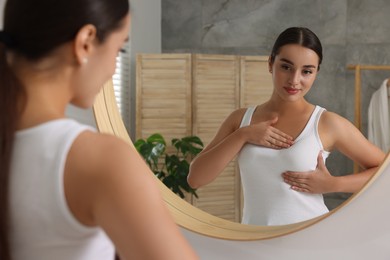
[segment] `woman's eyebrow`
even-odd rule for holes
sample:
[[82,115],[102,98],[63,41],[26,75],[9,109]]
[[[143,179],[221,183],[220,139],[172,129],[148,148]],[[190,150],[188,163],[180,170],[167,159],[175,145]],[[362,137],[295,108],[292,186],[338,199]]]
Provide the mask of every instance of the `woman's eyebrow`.
[[[287,63],[291,65],[293,65],[295,64],[291,61],[285,58],[282,58],[279,60]],[[308,68],[316,68],[316,66],[314,65],[303,65],[303,67]]]
[[291,61],[287,59],[283,58],[279,59],[284,62],[288,63],[292,65],[293,65],[295,64]]

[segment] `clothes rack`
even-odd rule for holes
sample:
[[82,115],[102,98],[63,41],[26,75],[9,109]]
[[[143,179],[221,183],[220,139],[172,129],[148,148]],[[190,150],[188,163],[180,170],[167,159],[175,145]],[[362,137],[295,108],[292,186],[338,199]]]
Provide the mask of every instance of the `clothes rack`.
[[[361,123],[361,70],[390,70],[390,65],[375,65],[353,64],[349,64],[351,65],[347,65],[347,69],[350,70],[354,70],[355,72],[355,79],[354,100],[354,124],[360,131],[362,130]],[[358,171],[359,167],[355,162],[354,164],[354,170],[355,174]],[[388,87],[390,86],[388,81]],[[390,77],[389,80],[390,82]]]

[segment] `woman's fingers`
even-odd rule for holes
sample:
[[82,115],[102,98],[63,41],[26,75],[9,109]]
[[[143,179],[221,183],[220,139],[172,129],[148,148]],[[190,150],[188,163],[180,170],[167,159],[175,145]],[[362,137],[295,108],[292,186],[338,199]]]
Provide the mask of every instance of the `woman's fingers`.
[[269,148],[279,149],[286,148],[289,147],[284,144],[280,142],[275,139],[270,138],[267,142],[266,146],[271,147]]
[[283,138],[287,140],[292,141],[293,139],[294,138],[289,135],[276,128],[273,128],[273,133],[280,137],[281,138]]
[[288,135],[281,131],[275,128],[272,130],[271,137],[273,138],[277,141],[279,141],[279,142],[291,145],[293,144],[293,138],[289,135]]
[[291,186],[291,190],[292,189],[296,191],[309,193],[312,192],[308,189],[303,187],[297,186]]
[[287,174],[289,173],[284,173],[283,176],[284,182],[288,184],[293,190],[303,192],[311,192],[311,190],[310,186],[307,182],[307,178],[305,177],[300,177],[292,175]]
[[269,138],[270,143],[271,143],[276,146],[282,148],[287,148],[291,146],[294,142],[292,141],[292,137],[290,140],[290,137],[286,137],[286,135],[285,134],[281,135],[278,133],[272,133]]
[[254,131],[252,133],[254,138],[249,138],[250,142],[251,143],[271,148],[278,149],[289,148],[294,143],[292,137],[279,130],[272,126],[270,122],[266,121],[267,122],[261,122],[257,124],[250,126]]

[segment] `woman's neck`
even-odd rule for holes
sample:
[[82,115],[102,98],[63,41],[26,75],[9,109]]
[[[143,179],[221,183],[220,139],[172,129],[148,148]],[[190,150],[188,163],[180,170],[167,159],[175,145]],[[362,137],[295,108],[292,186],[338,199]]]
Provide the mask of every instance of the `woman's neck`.
[[274,98],[272,98],[267,102],[265,103],[265,107],[268,111],[279,114],[280,115],[287,115],[293,113],[298,113],[312,109],[314,105],[313,105],[308,102],[303,98],[299,100],[293,101],[287,101]]

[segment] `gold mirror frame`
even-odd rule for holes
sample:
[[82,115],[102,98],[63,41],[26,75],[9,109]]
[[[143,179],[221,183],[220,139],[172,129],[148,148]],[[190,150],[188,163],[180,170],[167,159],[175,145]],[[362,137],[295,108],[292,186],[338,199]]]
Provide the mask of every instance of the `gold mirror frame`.
[[[244,225],[219,218],[205,212],[191,205],[170,191],[163,183],[158,180],[158,184],[164,199],[177,224],[186,229],[206,236],[223,239],[243,241],[268,239],[285,235],[301,230],[316,223],[334,213],[359,196],[383,171],[382,169],[386,163],[383,163],[378,171],[362,189],[354,194],[346,201],[330,212],[319,217],[306,221],[293,224],[278,226],[264,226]],[[120,115],[116,101],[113,88],[112,81],[106,83],[97,97],[93,109],[97,127],[100,132],[112,134],[120,138],[133,145]],[[385,162],[390,161],[390,153],[389,153]]]

